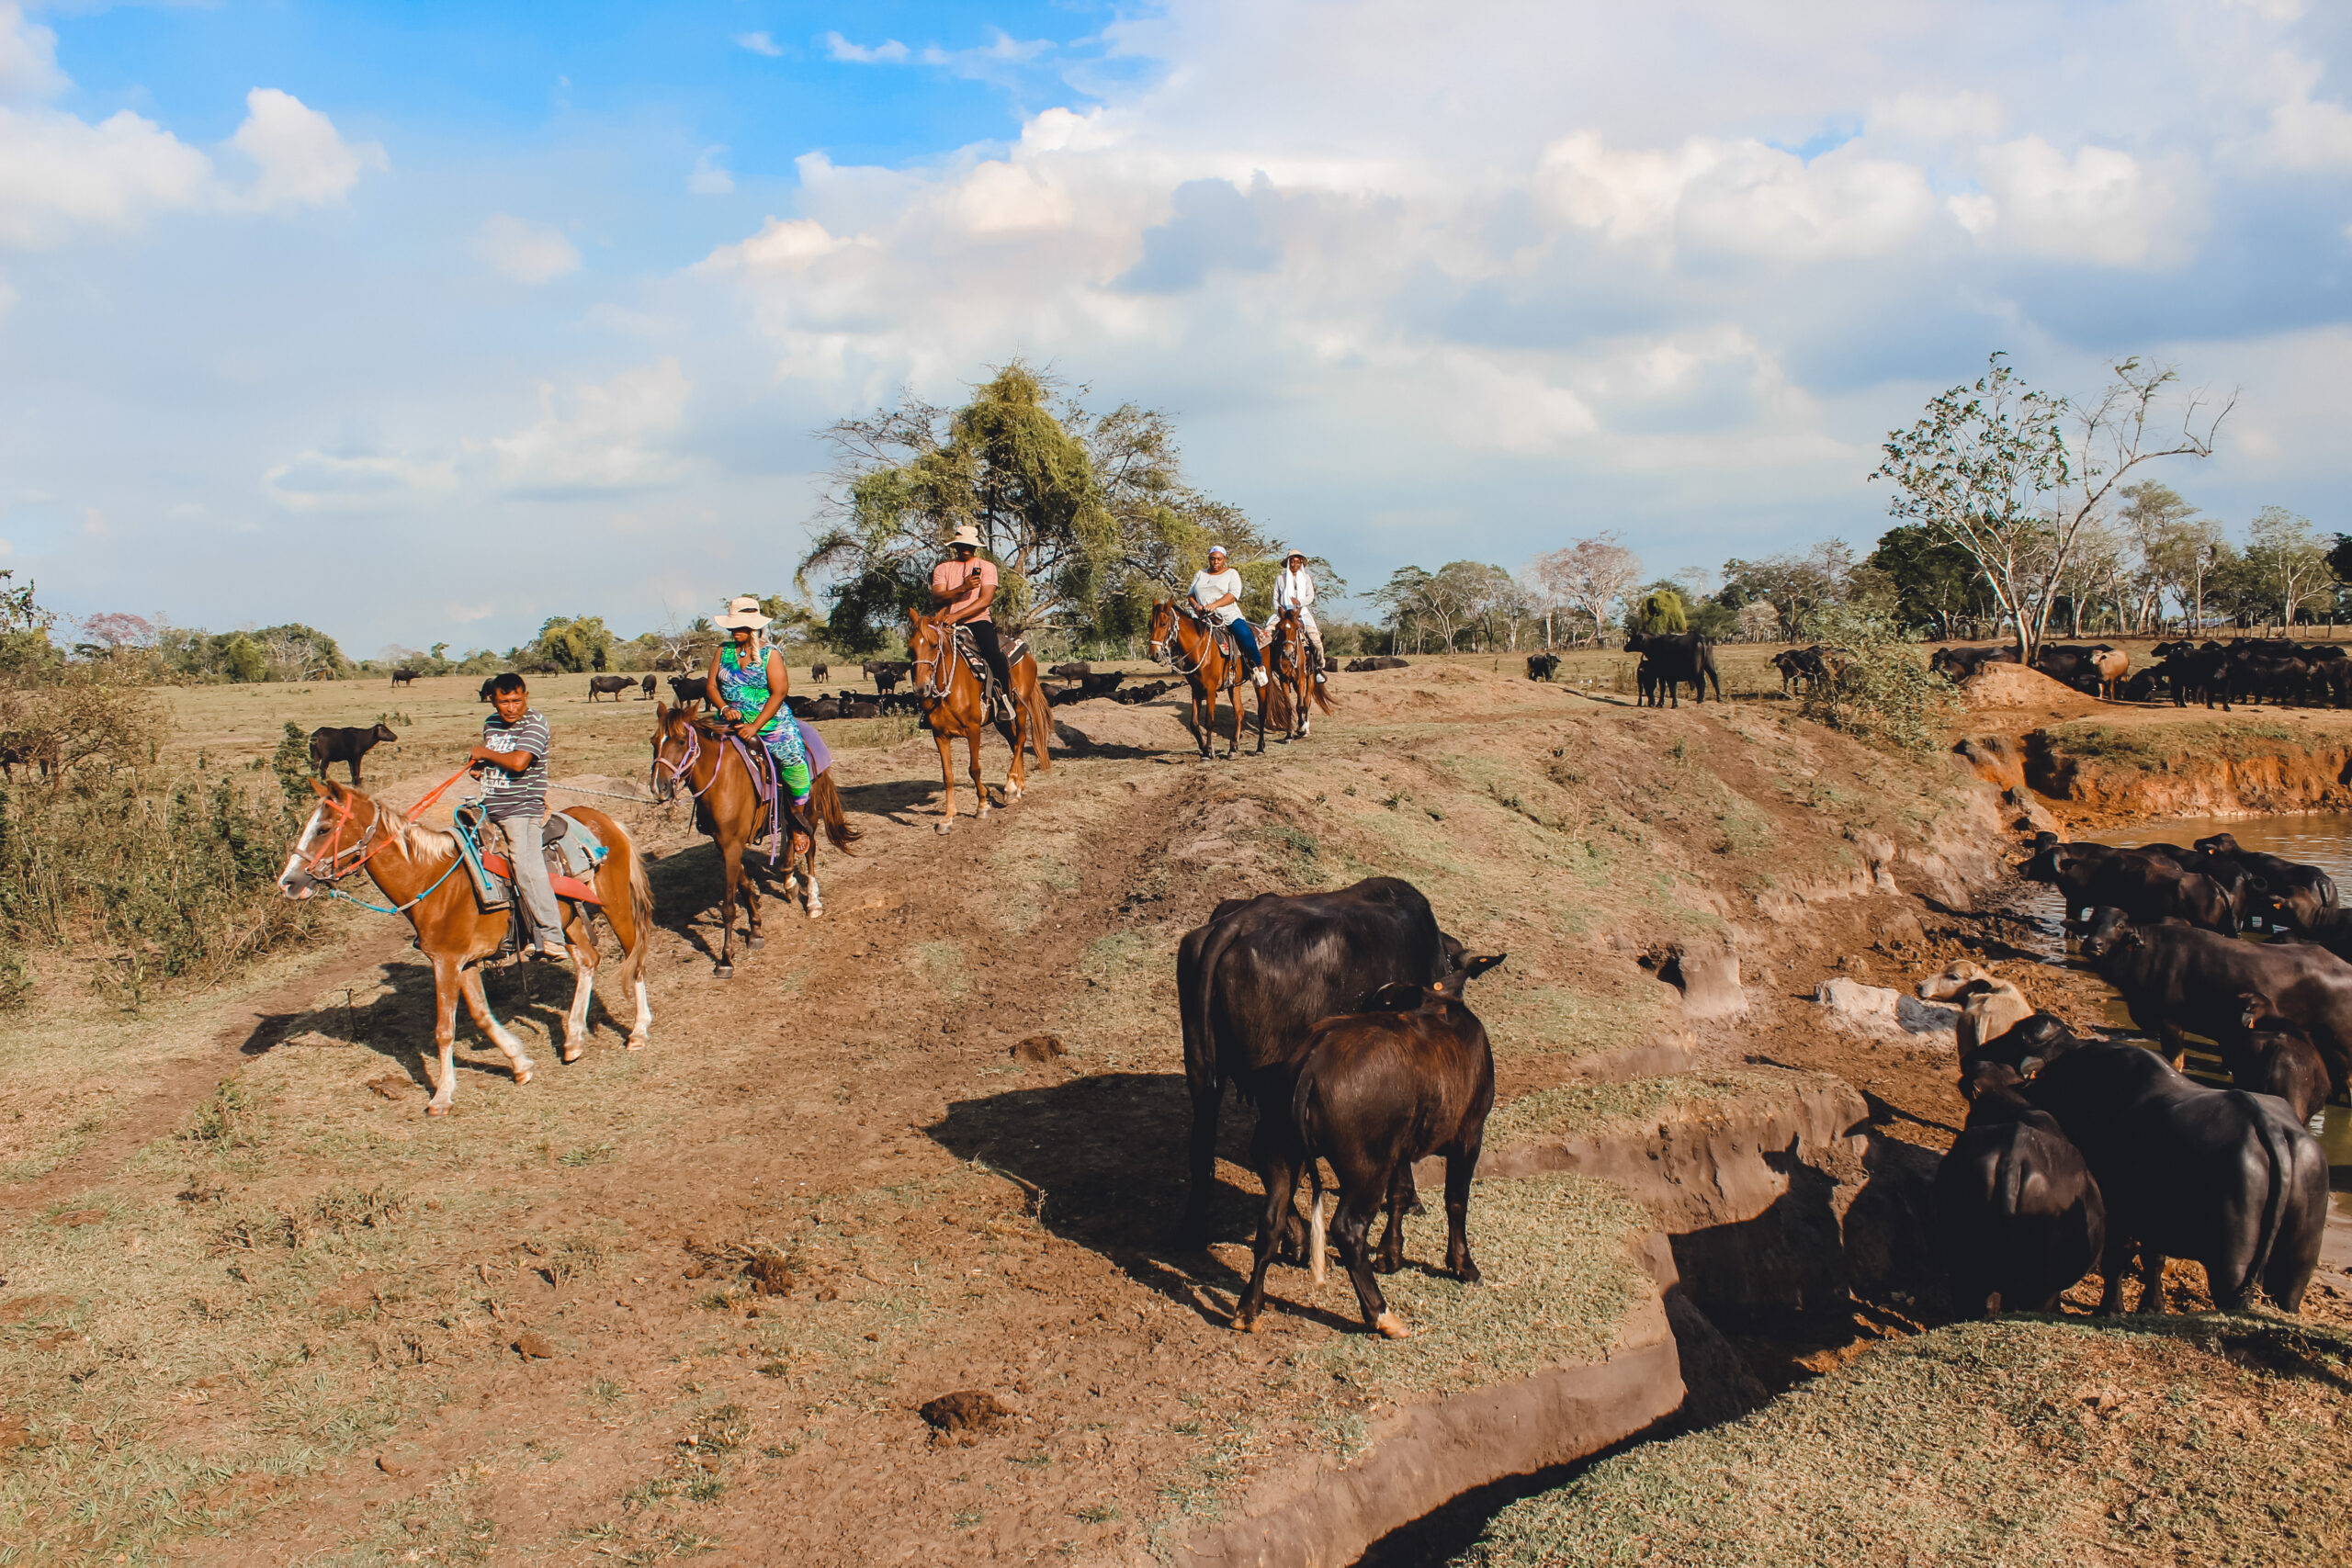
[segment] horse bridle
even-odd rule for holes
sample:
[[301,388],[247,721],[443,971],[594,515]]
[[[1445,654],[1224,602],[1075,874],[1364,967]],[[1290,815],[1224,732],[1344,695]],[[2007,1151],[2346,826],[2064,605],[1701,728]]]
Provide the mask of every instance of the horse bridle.
[[927,705],[935,705],[946,700],[953,689],[954,650],[951,647],[958,625],[953,623],[930,622],[919,630],[918,637],[926,631],[935,639],[936,657],[932,659],[917,657],[911,662],[918,674],[917,693]]
[[[328,886],[362,868],[384,845],[376,841],[380,808],[377,807],[358,838],[347,848],[336,847],[354,817],[348,797],[322,799],[319,810],[333,810],[335,825],[325,844],[304,859],[298,849],[294,858],[301,862],[304,874],[315,882]],[[344,864],[346,856],[353,857]]]
[[[698,799],[716,784],[718,774],[715,768],[712,780],[696,789],[689,776],[702,755],[701,740],[702,726],[690,716],[684,716],[686,733],[683,758],[673,763],[663,755],[664,743],[673,738],[665,728],[662,740],[658,741],[649,776],[649,787],[658,799],[665,803],[674,798],[676,787],[683,784],[691,796]],[[662,775],[662,770],[669,772],[666,783]]]

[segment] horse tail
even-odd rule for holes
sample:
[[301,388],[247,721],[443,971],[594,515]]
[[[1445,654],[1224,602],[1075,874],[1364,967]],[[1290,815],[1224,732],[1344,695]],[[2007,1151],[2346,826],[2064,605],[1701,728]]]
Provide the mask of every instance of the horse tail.
[[1327,715],[1335,713],[1335,706],[1326,692],[1327,682],[1314,681],[1310,672],[1308,689],[1312,702]]
[[633,987],[642,977],[645,959],[650,949],[654,927],[652,897],[646,860],[626,832],[615,823],[628,858],[628,904],[634,941],[624,948],[621,980],[624,992]]
[[1294,725],[1291,709],[1292,696],[1286,681],[1272,677],[1277,672],[1271,672],[1266,685],[1261,689],[1265,694],[1265,704],[1262,711],[1264,723],[1288,732]]
[[812,814],[836,849],[849,852],[851,844],[863,836],[862,831],[853,828],[846,822],[839,793],[828,771],[819,774],[812,782],[808,805]]

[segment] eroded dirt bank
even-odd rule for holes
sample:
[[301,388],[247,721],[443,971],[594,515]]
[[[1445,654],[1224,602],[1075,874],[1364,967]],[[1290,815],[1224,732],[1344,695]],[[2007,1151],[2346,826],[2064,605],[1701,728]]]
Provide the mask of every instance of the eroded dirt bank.
[[[218,1051],[229,1003],[97,1029],[50,1060],[17,1147],[44,1191],[6,1229],[0,1400],[23,1434],[0,1477],[28,1560],[626,1561],[709,1550],[722,1561],[1338,1560],[1455,1488],[1565,1456],[1563,1412],[1589,1401],[1577,1445],[1594,1448],[1672,1405],[1692,1337],[1715,1350],[1713,1388],[1781,1387],[1903,1323],[1842,1297],[1902,1279],[1895,1198],[1961,1114],[1935,1042],[1825,1027],[1812,993],[1826,976],[1895,984],[1949,952],[1994,952],[2000,925],[1973,909],[2003,848],[1994,793],[1956,762],[1893,763],[1757,703],[1654,712],[1455,663],[1345,682],[1342,716],[1262,759],[1201,764],[1169,707],[1060,709],[1086,739],[1020,807],[939,840],[923,812],[937,780],[926,742],[846,753],[842,772],[865,852],[828,861],[825,920],[770,910],[768,946],[712,980],[712,851],[650,812],[636,827],[659,859],[654,1044],[631,1057],[607,1023],[578,1066],[553,1065],[549,985],[504,973],[491,987],[546,1066],[519,1089],[474,1052],[449,1122],[420,1119],[428,977],[405,953]],[[1498,1051],[1500,1105],[1472,1223],[1493,1287],[1469,1292],[1421,1268],[1439,1254],[1420,1221],[1394,1292],[1422,1334],[1406,1349],[1364,1341],[1344,1284],[1277,1269],[1267,1334],[1227,1329],[1256,1183],[1225,1164],[1210,1253],[1171,1250],[1184,1112],[1171,982],[1175,940],[1226,896],[1342,884],[1377,872],[1411,878],[1472,948],[1512,954],[1475,998]],[[107,1092],[153,1060],[228,1082],[158,1136],[104,1156]],[[921,1407],[967,1392],[945,1432]]]

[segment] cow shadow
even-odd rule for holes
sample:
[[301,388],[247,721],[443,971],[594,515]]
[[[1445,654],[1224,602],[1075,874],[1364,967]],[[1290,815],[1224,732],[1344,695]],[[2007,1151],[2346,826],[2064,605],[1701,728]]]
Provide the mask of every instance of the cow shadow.
[[[353,981],[345,999],[261,1017],[237,1050],[247,1058],[262,1056],[311,1034],[319,1037],[301,1048],[353,1047],[369,1053],[420,1087],[431,1089],[425,1062],[435,1055],[435,993],[432,967],[421,955],[413,953],[383,963],[377,993],[362,1002],[356,998],[364,982]],[[509,1026],[526,1022],[537,1026],[550,1047],[559,1040],[573,988],[570,965],[526,964],[481,966],[485,994],[493,1016]],[[505,1056],[473,1022],[460,1000],[457,1021],[455,1071],[503,1082],[512,1078]],[[622,1045],[628,1027],[605,1008],[601,992],[590,1013],[590,1058],[600,1047]],[[533,1043],[530,1048],[541,1070],[560,1066],[554,1053]],[[605,963],[616,961],[607,942]]]
[[[1094,1251],[1138,1284],[1216,1324],[1226,1324],[1248,1276],[1212,1252],[1182,1247],[1174,1234],[1184,1204],[1190,1099],[1182,1074],[1108,1073],[955,1101],[925,1133],[959,1159],[993,1168],[1030,1190],[1039,1222],[1050,1234]],[[1210,1204],[1212,1242],[1247,1245],[1263,1203],[1256,1182],[1238,1185],[1221,1169]],[[1293,1271],[1278,1267],[1270,1278],[1270,1302],[1284,1318],[1313,1320],[1343,1331],[1357,1328],[1356,1320],[1291,1299],[1284,1289]],[[1219,1123],[1219,1160],[1247,1166],[1253,1112],[1228,1100]]]

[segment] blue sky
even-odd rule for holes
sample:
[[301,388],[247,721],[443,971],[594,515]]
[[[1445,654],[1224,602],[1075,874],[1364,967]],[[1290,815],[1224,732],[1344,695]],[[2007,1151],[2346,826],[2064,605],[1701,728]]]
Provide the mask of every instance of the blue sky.
[[1510,567],[1578,535],[1614,528],[1659,572],[1881,531],[1885,496],[1865,482],[1882,433],[2004,348],[2036,384],[2090,394],[2114,357],[2139,353],[2241,399],[2215,461],[2163,476],[2224,520],[2278,502],[2339,529],[2352,394],[2352,114],[2345,14],[2292,0],[2126,5],[1551,4],[1170,0],[1159,6],[71,6],[0,7],[0,558],[67,611],[128,610],[218,628],[300,617],[354,648],[516,642],[550,614],[594,613],[630,631],[788,581],[825,482],[818,427],[910,389],[940,400],[1016,353],[1096,389],[1176,411],[1194,479],[1371,587],[1396,565],[1474,556]]

